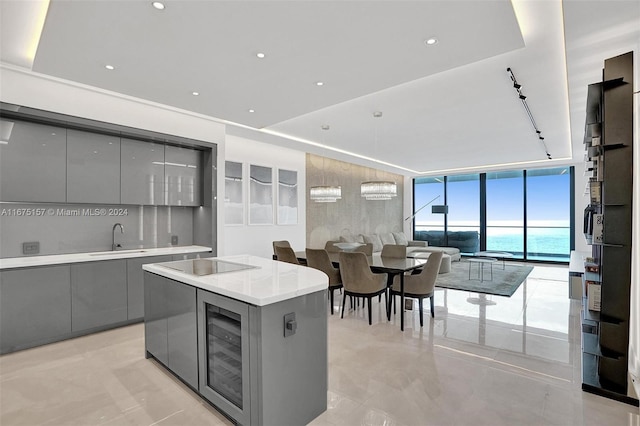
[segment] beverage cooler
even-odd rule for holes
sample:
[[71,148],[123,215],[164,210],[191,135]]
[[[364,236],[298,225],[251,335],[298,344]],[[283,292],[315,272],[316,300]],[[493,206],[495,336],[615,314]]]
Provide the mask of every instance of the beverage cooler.
[[250,424],[249,383],[249,331],[248,323],[249,317],[247,304],[206,292],[198,292],[198,317],[201,340],[200,346],[199,390],[202,395],[240,424]]

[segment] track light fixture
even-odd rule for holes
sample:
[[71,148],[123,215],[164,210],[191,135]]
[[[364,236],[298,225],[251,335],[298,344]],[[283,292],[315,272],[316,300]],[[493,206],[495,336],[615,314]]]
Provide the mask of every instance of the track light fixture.
[[526,96],[521,92],[522,85],[518,83],[514,74],[511,69],[512,68],[507,68],[507,71],[513,84],[513,86],[517,93],[518,97],[521,101],[534,129],[534,130],[543,146],[546,155],[549,160],[553,159],[550,154],[540,130],[538,128],[531,112],[526,101]]

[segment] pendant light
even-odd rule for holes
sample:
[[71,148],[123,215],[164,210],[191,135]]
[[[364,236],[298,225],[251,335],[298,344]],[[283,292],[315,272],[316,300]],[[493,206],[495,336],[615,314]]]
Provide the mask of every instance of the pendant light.
[[[310,199],[315,202],[320,203],[326,203],[335,202],[339,199],[341,199],[341,186],[332,186],[324,185],[325,177],[325,158],[324,156],[322,164],[323,168],[322,172],[323,180],[323,185],[311,187],[310,190]],[[327,125],[323,125],[321,128],[326,131],[331,128]]]
[[[397,186],[395,182],[389,181],[367,181],[361,183],[361,196],[367,200],[375,200],[379,201],[384,200],[391,200],[392,198],[397,196]],[[373,113],[373,118],[381,118],[383,113],[378,111]],[[377,147],[377,124],[375,127],[374,143],[374,147]]]

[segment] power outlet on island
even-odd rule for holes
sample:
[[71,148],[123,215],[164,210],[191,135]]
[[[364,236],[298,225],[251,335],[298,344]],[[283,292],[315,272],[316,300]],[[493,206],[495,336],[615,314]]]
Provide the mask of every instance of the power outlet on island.
[[172,235],[171,238],[171,245],[178,245],[178,236],[176,235]]

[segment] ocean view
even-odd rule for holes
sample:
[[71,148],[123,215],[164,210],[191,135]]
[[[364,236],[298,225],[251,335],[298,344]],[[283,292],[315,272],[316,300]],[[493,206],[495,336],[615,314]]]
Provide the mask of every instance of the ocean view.
[[[532,227],[528,228],[527,244],[528,258],[534,260],[559,260],[564,261],[569,259],[570,251],[570,227]],[[524,241],[523,228],[511,227],[492,226],[487,228],[487,250],[512,252],[516,257],[522,258],[523,253]],[[449,227],[450,232],[463,231],[478,231],[479,228],[463,226]],[[417,227],[416,231],[436,230],[441,232],[442,228],[424,226],[422,227]]]
[[[529,257],[560,257],[565,256],[568,260],[570,252],[570,228],[528,228],[527,249],[529,253]],[[487,250],[507,251],[515,253],[522,253],[523,241],[523,237],[522,230],[504,229],[497,229],[487,228]]]

